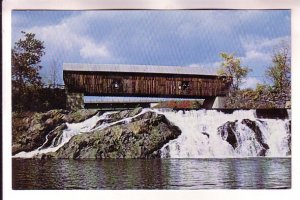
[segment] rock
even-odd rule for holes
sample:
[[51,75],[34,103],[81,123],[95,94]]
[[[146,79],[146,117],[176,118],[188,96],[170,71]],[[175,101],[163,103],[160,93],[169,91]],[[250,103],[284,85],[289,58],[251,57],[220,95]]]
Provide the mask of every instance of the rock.
[[22,151],[28,152],[38,148],[43,145],[46,141],[46,137],[48,134],[48,142],[43,146],[45,147],[49,146],[54,138],[62,132],[66,127],[65,123],[77,123],[85,120],[97,114],[97,110],[93,109],[84,109],[73,112],[66,111],[66,110],[59,109],[57,110],[51,110],[45,113],[13,113],[12,138],[13,143],[12,147],[12,154],[14,155]]
[[233,122],[227,122],[222,126],[218,128],[218,133],[222,138],[222,139],[226,141],[235,149],[237,146],[237,139],[235,135],[236,129],[236,123],[237,121]]
[[82,109],[75,111],[68,114],[65,121],[69,123],[78,123],[84,121],[89,118],[93,116],[99,112],[99,110],[95,109]]
[[270,148],[269,147],[266,143],[265,144],[263,138],[262,133],[259,127],[256,123],[257,122],[247,119],[243,119],[241,123],[246,125],[254,132],[256,140],[261,144],[265,151]]
[[[98,127],[102,125],[104,123],[111,123],[126,119],[127,118],[134,117],[132,120],[129,121],[139,120],[143,118],[150,118],[153,114],[157,114],[152,112],[147,112],[136,117],[133,116],[135,116],[139,114],[142,110],[142,108],[140,107],[133,110],[124,110],[116,113],[110,114],[107,117],[109,118],[99,120],[93,128],[93,129]],[[127,122],[120,122],[120,124],[125,123]]]
[[47,140],[43,145],[43,146],[39,148],[43,149],[48,147],[52,144],[55,146],[53,147],[57,146],[60,142],[61,137],[59,136],[61,136],[63,132],[67,127],[66,123],[64,123],[58,126],[47,135]]
[[255,136],[256,141],[260,144],[261,148],[260,149],[258,153],[257,151],[257,156],[265,156],[266,153],[269,148],[269,146],[264,142],[261,130],[260,129],[256,122],[248,119],[244,119],[239,122],[237,120],[233,122],[227,122],[223,125],[219,127],[218,128],[218,133],[222,138],[222,139],[226,141],[235,149],[238,147],[238,139],[236,136],[236,132],[238,124],[239,123],[241,123],[245,125],[253,131]]
[[[180,129],[168,121],[164,115],[162,115],[150,112],[151,113],[146,112],[140,117],[136,118],[127,124],[117,124],[101,130],[96,130],[89,133],[84,133],[73,137],[69,142],[62,146],[59,150],[52,154],[54,158],[67,158],[78,159],[91,158],[95,159],[100,158],[149,158],[158,157],[160,152],[159,149],[171,140],[177,138],[181,133]],[[114,115],[116,119],[120,116],[124,117],[133,116],[140,112],[135,111],[133,112],[122,112]]]
[[133,110],[125,110],[115,113],[108,115],[108,117],[114,121],[116,121],[127,118],[132,117],[140,113],[143,109],[144,108],[139,107],[137,108],[136,108]]

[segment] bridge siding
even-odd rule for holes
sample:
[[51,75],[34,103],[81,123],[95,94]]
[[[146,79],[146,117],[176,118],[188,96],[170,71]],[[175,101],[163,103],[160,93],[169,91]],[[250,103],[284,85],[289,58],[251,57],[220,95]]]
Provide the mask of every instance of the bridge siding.
[[[221,96],[225,96],[229,88],[228,82],[217,76],[184,75],[176,74],[155,74],[133,73],[115,73],[96,72],[92,73],[73,71],[64,71],[64,80],[66,87],[67,85],[68,92],[83,93],[86,95],[121,95],[128,96],[132,95],[139,96],[155,96],[186,97],[200,97]],[[123,87],[116,91],[111,84],[116,80],[121,80]],[[189,89],[185,91],[178,88],[182,81],[188,81],[190,85]]]

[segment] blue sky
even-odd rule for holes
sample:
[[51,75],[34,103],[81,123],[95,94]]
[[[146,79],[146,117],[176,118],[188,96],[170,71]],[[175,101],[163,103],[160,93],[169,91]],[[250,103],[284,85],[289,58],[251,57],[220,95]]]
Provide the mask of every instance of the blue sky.
[[133,64],[183,66],[197,66],[213,68],[219,67],[221,63],[220,52],[234,53],[240,58],[243,66],[248,66],[253,70],[242,87],[255,87],[256,83],[261,83],[265,81],[264,72],[271,64],[271,58],[274,47],[284,40],[289,43],[291,39],[291,15],[290,10],[169,10],[111,11],[96,11],[12,11],[12,46],[21,36],[21,31],[31,32],[35,33],[37,38],[43,41],[46,48],[46,54],[42,60],[43,67],[41,74],[46,82],[49,77],[49,73],[53,63],[57,63],[59,67],[59,78],[62,83],[62,62],[78,63],[121,64]]

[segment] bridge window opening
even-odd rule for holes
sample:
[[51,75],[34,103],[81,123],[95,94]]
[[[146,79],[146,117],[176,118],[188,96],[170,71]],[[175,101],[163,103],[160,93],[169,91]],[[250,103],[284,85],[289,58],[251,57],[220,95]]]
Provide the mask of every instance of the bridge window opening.
[[121,80],[114,80],[112,83],[112,88],[115,90],[120,90],[122,86]]
[[190,84],[189,81],[182,81],[180,85],[179,84],[179,89],[182,90],[188,90],[190,88]]

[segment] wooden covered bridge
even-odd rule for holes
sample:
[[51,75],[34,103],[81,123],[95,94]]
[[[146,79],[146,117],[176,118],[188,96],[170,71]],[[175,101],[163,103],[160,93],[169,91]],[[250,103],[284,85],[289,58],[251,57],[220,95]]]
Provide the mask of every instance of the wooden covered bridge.
[[[215,71],[211,71],[207,69],[196,67],[162,66],[138,65],[99,64],[83,64],[65,63],[63,66],[63,77],[67,93],[67,107],[71,109],[75,109],[87,107],[91,103],[103,106],[112,106],[128,103],[132,104],[137,103],[147,105],[159,101],[171,99],[204,99],[204,107],[209,108],[222,108],[222,102],[228,93],[231,81],[228,77],[218,76]],[[85,97],[96,97],[89,100]]]

